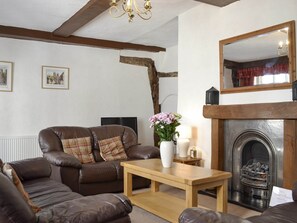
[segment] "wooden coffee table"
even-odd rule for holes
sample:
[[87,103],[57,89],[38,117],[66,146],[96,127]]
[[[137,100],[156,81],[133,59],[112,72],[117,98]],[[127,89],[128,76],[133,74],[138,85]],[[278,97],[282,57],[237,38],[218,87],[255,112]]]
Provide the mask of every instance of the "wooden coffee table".
[[[180,163],[173,163],[172,168],[164,168],[161,163],[161,159],[149,159],[145,160],[138,160],[121,162],[121,164],[124,168],[124,194],[130,199],[133,204],[146,210],[171,222],[178,222],[178,217],[185,208],[192,207],[197,207],[197,191],[212,188],[217,188],[217,211],[223,212],[227,213],[227,206],[228,180],[231,176],[231,173],[222,171],[208,169],[196,166],[188,165]],[[132,189],[132,175],[137,175],[151,180],[151,190],[147,192],[133,194]],[[178,198],[160,191],[159,190],[159,183],[161,183],[185,190],[186,196],[185,200]]]

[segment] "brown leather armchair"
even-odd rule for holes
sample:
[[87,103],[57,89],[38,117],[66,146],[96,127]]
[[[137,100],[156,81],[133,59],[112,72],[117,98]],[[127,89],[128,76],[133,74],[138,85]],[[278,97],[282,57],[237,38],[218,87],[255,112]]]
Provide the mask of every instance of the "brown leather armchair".
[[[123,168],[119,163],[124,160],[104,161],[100,154],[100,149],[98,143],[99,140],[120,136],[126,153],[129,160],[138,159],[158,158],[160,155],[159,148],[152,146],[143,146],[138,144],[136,134],[131,128],[118,125],[107,125],[105,126],[101,126],[88,128],[80,127],[71,127],[67,126],[59,127],[52,127],[44,129],[39,133],[39,144],[45,158],[50,162],[52,170],[51,178],[61,182],[67,185],[74,191],[84,195],[91,195],[101,193],[113,193],[123,191]],[[96,163],[81,164],[80,161],[71,155],[64,153],[61,140],[64,139],[80,138],[84,137],[91,137],[92,151]],[[135,176],[133,179],[133,189],[147,187],[150,185],[150,180]]]
[[[82,223],[131,223],[129,215],[132,210],[132,205],[130,201],[126,196],[119,194],[101,194],[85,197],[77,193],[71,191],[69,187],[59,182],[53,180],[49,178],[51,173],[51,168],[46,159],[40,157],[16,161],[9,163],[13,168],[21,181],[24,189],[29,196],[34,205],[38,206],[41,210],[35,214],[22,195],[14,184],[12,180],[3,173],[0,167],[0,223],[46,223],[53,222],[57,223],[61,222]],[[1,159],[0,166],[1,168]]]

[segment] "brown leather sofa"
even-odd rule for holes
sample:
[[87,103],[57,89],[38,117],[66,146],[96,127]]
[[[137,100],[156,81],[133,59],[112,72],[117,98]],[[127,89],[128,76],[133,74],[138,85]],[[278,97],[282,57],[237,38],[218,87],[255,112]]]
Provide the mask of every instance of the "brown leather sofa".
[[[70,187],[74,191],[84,195],[91,195],[101,193],[113,193],[123,191],[123,168],[119,163],[123,160],[108,161],[104,161],[100,154],[100,149],[98,145],[98,140],[108,139],[113,137],[120,136],[126,153],[129,160],[138,159],[158,158],[160,155],[159,148],[152,146],[144,146],[138,144],[136,133],[131,128],[118,125],[107,125],[105,126],[101,126],[88,128],[80,127],[52,127],[44,129],[39,133],[39,144],[45,158],[50,162],[52,169],[52,173],[51,178],[63,183]],[[96,163],[81,164],[80,161],[71,155],[64,153],[61,141],[62,139],[80,138],[84,137],[91,137],[92,151]],[[150,180],[135,176],[133,179],[133,189],[147,187],[150,185]]]
[[36,158],[12,162],[10,164],[16,172],[31,200],[34,204],[41,208],[41,211],[34,213],[17,188],[9,178],[0,171],[0,223],[47,223],[51,222],[60,223],[68,222],[75,223],[122,223],[131,222],[129,214],[132,210],[132,206],[127,197],[119,194],[102,194],[84,197],[77,193],[73,192],[66,185],[50,179],[51,169],[49,164],[46,159],[40,157]]
[[179,223],[297,223],[297,184],[296,182],[292,191],[292,195],[294,202],[290,202],[274,206],[267,209],[259,216],[253,216],[246,219],[241,218],[230,214],[225,214],[209,210],[198,208],[188,208],[184,210],[181,214],[179,218]]

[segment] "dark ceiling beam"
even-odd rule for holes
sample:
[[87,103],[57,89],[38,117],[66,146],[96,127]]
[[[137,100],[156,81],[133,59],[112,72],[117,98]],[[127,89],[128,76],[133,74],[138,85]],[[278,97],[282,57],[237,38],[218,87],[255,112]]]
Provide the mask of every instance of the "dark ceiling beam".
[[166,51],[166,49],[161,47],[153,46],[149,46],[137,44],[128,43],[124,42],[120,42],[105,40],[90,38],[80,37],[76,36],[72,36],[66,37],[68,38],[53,35],[51,32],[47,32],[43,31],[27,29],[15,27],[4,26],[0,25],[0,37],[5,37],[19,39],[32,40],[48,42],[75,45],[88,46],[92,47],[105,48],[122,50],[126,49],[131,50],[138,50],[142,51],[155,52]]
[[162,72],[158,72],[158,76],[159,78],[166,77],[178,77],[178,72],[168,72],[166,73]]
[[194,0],[197,1],[202,2],[208,4],[220,7],[223,7],[228,5],[237,1],[240,1],[238,0]]
[[110,7],[109,2],[110,4],[110,0],[90,0],[88,3],[77,12],[69,19],[65,22],[58,28],[54,31],[53,32],[54,35],[63,36],[63,37],[67,37],[71,35],[76,31],[89,22],[106,10]]

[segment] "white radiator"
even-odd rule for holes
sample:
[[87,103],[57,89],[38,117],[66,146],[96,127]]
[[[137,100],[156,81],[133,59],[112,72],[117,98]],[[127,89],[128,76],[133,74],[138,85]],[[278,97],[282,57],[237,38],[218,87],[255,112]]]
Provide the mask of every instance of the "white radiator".
[[36,136],[0,136],[0,158],[1,158],[3,162],[7,162],[19,160],[29,158],[37,157],[41,157],[42,153],[38,143],[38,137]]

